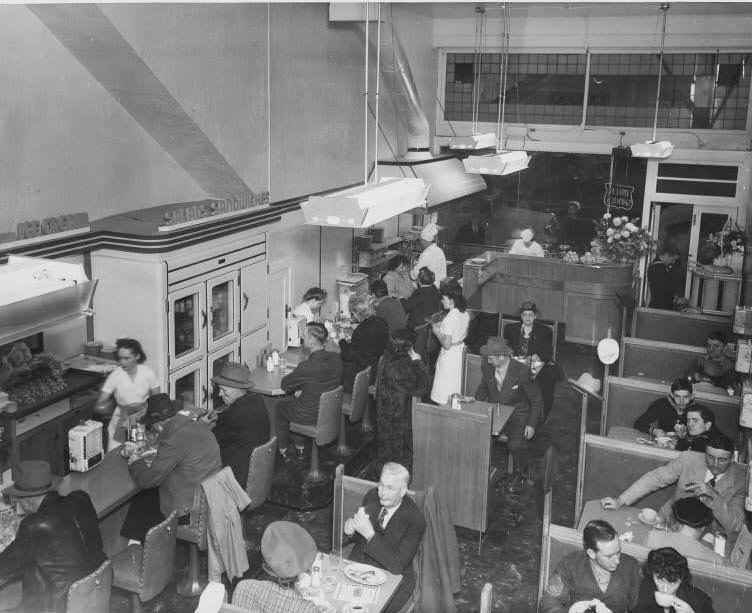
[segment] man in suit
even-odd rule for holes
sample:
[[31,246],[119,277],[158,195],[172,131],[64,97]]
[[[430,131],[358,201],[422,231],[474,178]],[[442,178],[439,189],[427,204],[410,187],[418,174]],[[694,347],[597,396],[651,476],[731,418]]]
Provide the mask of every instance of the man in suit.
[[547,419],[552,408],[555,384],[559,377],[559,368],[553,363],[553,333],[549,327],[536,321],[538,313],[537,305],[531,301],[524,301],[520,308],[521,321],[517,323],[511,323],[504,326],[503,335],[511,347],[515,356],[528,358],[531,371],[540,387],[543,398],[543,418]]
[[505,428],[514,460],[516,479],[523,483],[529,482],[528,467],[529,469],[528,451],[529,441],[534,437],[543,406],[543,400],[539,385],[534,379],[529,369],[524,363],[512,358],[513,351],[505,339],[498,337],[489,337],[486,344],[480,348],[480,354],[486,358],[481,366],[482,378],[475,395],[477,400],[513,406],[515,409]]
[[[339,354],[325,349],[328,338],[328,332],[323,324],[310,323],[306,326],[305,345],[310,351],[309,357],[281,380],[281,389],[294,395],[281,401],[275,407],[275,418],[279,452],[284,460],[288,460],[288,440],[290,436],[289,427],[290,422],[312,425],[316,423],[318,416],[319,400],[322,393],[336,388],[342,384],[343,365]],[[296,456],[302,457],[304,450],[303,439],[293,436]]]
[[729,542],[734,542],[745,520],[744,503],[746,492],[746,467],[732,461],[733,442],[723,434],[717,434],[709,439],[704,454],[691,451],[682,452],[679,456],[667,464],[648,472],[616,498],[607,497],[602,500],[602,506],[607,509],[617,509],[633,503],[652,492],[675,483],[676,487],[673,497],[663,505],[659,513],[667,521],[671,516],[671,506],[674,500],[686,497],[696,497],[713,512],[714,520],[713,529],[725,531]]
[[387,462],[383,467],[378,486],[364,496],[362,505],[354,515],[345,522],[344,533],[355,538],[355,545],[350,555],[351,560],[373,565],[404,576],[385,612],[399,611],[413,593],[416,578],[413,568],[413,559],[419,547],[426,526],[423,514],[410,497],[406,496],[409,480],[409,471],[399,463]]

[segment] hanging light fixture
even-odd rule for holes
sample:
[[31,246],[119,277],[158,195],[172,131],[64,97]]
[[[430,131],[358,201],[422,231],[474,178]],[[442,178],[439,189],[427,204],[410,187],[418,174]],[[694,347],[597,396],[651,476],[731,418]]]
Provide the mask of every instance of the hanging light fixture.
[[381,28],[381,5],[378,3],[377,20],[377,45],[376,70],[374,167],[373,182],[368,182],[368,80],[369,58],[369,2],[365,1],[365,71],[364,106],[365,125],[364,138],[364,178],[363,185],[335,192],[322,196],[311,196],[308,201],[301,203],[301,208],[304,214],[306,224],[311,225],[352,228],[365,228],[416,208],[426,208],[426,199],[429,188],[421,178],[379,178],[378,161],[378,140]]
[[449,148],[454,149],[481,149],[495,146],[497,135],[491,132],[483,133],[478,133],[478,123],[482,61],[485,48],[486,26],[486,16],[484,7],[476,6],[475,11],[477,16],[475,30],[473,65],[472,117],[472,131],[470,135],[452,137],[449,142]]
[[515,151],[503,150],[503,141],[505,106],[506,99],[510,27],[511,21],[509,3],[504,3],[504,33],[502,41],[499,82],[499,101],[497,115],[497,130],[495,136],[496,153],[492,154],[473,156],[469,156],[462,161],[467,173],[502,176],[518,172],[527,168],[531,157],[524,151]]
[[663,13],[663,22],[658,67],[658,77],[653,126],[651,140],[644,143],[633,144],[630,148],[633,157],[646,158],[664,159],[670,156],[673,152],[675,146],[668,140],[656,141],[656,135],[660,98],[663,67],[663,61],[666,31],[667,14],[671,4],[665,3],[660,6]]

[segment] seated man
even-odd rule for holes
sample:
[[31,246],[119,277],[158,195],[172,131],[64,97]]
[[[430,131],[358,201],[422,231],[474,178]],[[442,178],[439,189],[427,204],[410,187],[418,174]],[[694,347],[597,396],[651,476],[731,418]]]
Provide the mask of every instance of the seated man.
[[686,373],[694,382],[709,382],[715,386],[724,388],[735,385],[736,379],[734,365],[724,352],[728,339],[724,333],[716,331],[709,333],[706,344],[706,354],[698,357],[697,364]]
[[371,283],[370,290],[375,297],[374,304],[376,316],[382,318],[387,324],[390,338],[398,330],[405,329],[406,325],[406,315],[400,300],[393,296],[389,296],[387,286],[384,281],[378,280]]
[[651,529],[646,542],[646,546],[651,549],[657,549],[663,547],[673,547],[684,556],[711,561],[719,564],[723,564],[723,558],[712,549],[704,545],[701,540],[713,521],[713,512],[698,499],[690,497],[675,500],[672,505],[672,519],[669,523],[669,531],[656,529]]
[[672,501],[688,496],[696,497],[714,513],[714,529],[725,531],[729,541],[734,542],[744,522],[744,500],[746,492],[746,467],[732,462],[733,442],[727,437],[720,434],[709,439],[704,455],[690,451],[683,452],[676,458],[665,465],[650,471],[641,477],[625,491],[616,498],[607,497],[601,501],[604,508],[617,509],[627,505],[631,505],[649,493],[675,483],[676,487],[672,500],[666,502],[659,513],[666,522],[669,518]]
[[686,410],[694,402],[693,384],[685,378],[677,378],[671,383],[670,392],[667,396],[659,398],[652,402],[644,413],[634,421],[634,428],[654,436],[661,436],[669,432],[676,431],[677,433],[686,432]]
[[539,385],[532,377],[531,372],[525,364],[511,358],[512,350],[505,339],[498,337],[489,337],[486,343],[480,350],[480,354],[486,358],[481,367],[482,379],[475,394],[477,400],[514,406],[515,409],[505,428],[509,441],[509,446],[513,455],[516,478],[523,482],[529,477],[528,472],[529,465],[528,454],[529,441],[534,437],[543,406],[543,400]]
[[676,450],[683,451],[689,450],[704,453],[709,439],[718,434],[722,434],[715,426],[715,416],[712,410],[700,405],[694,404],[687,409],[686,416],[686,437],[680,437],[677,442]]
[[364,496],[362,504],[354,516],[345,521],[344,534],[355,537],[355,545],[350,555],[351,560],[383,568],[394,574],[402,574],[403,578],[389,605],[384,611],[389,612],[399,611],[412,595],[416,580],[412,563],[420,545],[425,528],[425,521],[422,513],[410,497],[406,496],[409,480],[409,472],[400,464],[389,462],[383,466],[378,487],[371,490]]
[[270,425],[269,416],[262,398],[256,394],[250,393],[253,387],[250,371],[247,366],[237,363],[225,363],[222,368],[219,375],[212,378],[212,382],[219,387],[219,395],[223,404],[216,409],[217,416],[213,431],[218,444],[223,465],[231,467],[239,485],[244,489],[248,478],[249,463],[251,454],[255,448],[268,442],[270,437]]
[[66,611],[67,591],[71,584],[95,570],[105,559],[97,514],[87,493],[79,490],[72,492],[67,496],[61,496],[56,490],[61,478],[53,476],[48,462],[40,460],[21,461],[14,470],[14,485],[4,489],[2,494],[16,499],[24,516],[20,523],[14,540],[0,555],[0,584],[22,579],[25,611]]
[[263,559],[263,568],[271,580],[258,580],[252,579],[240,581],[233,591],[232,605],[254,612],[273,613],[317,613],[318,609],[313,603],[306,600],[295,591],[294,585],[300,574],[310,572],[317,550],[315,541],[305,529],[294,523],[286,521],[276,521],[269,524],[264,531],[261,541],[261,551]]
[[607,521],[593,520],[586,525],[583,532],[584,555],[580,552],[573,552],[561,560],[549,579],[541,599],[540,613],[583,613],[594,610],[598,613],[626,613],[633,610],[641,580],[638,562],[630,556],[621,554],[621,544],[616,530]]
[[[342,362],[338,354],[325,349],[328,338],[328,332],[323,324],[309,323],[306,327],[304,344],[310,351],[309,357],[298,365],[295,370],[284,377],[281,381],[283,391],[294,394],[292,398],[285,398],[276,404],[275,418],[279,452],[284,459],[288,459],[288,440],[290,436],[289,427],[290,421],[312,426],[317,421],[320,395],[324,392],[332,390],[342,384]],[[293,434],[297,455],[302,457],[304,449],[303,440]]]
[[158,434],[156,453],[149,457],[142,455],[136,450],[130,451],[128,459],[129,471],[136,485],[144,489],[133,497],[120,534],[132,542],[142,543],[149,529],[164,520],[173,510],[177,510],[181,523],[188,523],[195,491],[202,481],[222,468],[219,446],[209,426],[205,422],[193,420],[190,410],[179,410],[176,404],[164,393],[148,398],[146,414],[139,420]]

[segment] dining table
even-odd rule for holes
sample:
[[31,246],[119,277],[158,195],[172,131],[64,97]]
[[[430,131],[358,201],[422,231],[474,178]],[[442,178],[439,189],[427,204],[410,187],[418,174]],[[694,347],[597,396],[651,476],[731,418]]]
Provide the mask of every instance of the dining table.
[[613,426],[608,430],[607,437],[622,441],[640,444],[651,447],[669,450],[674,450],[677,442],[677,437],[669,435],[657,438],[633,428],[624,426]]

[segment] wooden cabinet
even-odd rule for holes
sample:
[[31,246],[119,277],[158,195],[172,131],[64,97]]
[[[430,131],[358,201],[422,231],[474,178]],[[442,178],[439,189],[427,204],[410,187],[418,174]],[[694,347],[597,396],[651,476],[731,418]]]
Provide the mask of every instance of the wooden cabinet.
[[237,232],[223,239],[207,240],[191,247],[163,253],[137,253],[113,250],[96,251],[92,255],[92,269],[101,281],[95,299],[94,337],[110,342],[125,335],[140,340],[147,355],[147,364],[157,373],[162,390],[198,409],[209,410],[218,399],[210,381],[225,361],[243,361],[253,369],[258,351],[268,340],[268,274],[265,233]]

